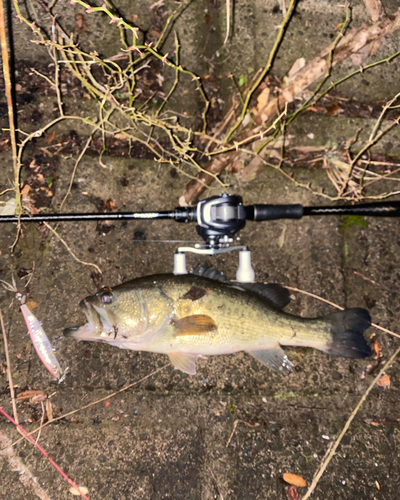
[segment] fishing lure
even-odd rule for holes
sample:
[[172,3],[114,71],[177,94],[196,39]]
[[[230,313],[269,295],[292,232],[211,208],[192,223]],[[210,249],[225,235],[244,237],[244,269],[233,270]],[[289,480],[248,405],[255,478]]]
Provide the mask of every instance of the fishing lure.
[[60,382],[63,380],[66,372],[64,374],[58,361],[53,351],[52,346],[45,332],[41,323],[31,311],[25,303],[26,296],[24,296],[17,290],[14,276],[12,276],[12,285],[0,279],[0,281],[6,289],[15,293],[17,299],[20,303],[20,308],[26,323],[32,343],[40,359],[49,372]]

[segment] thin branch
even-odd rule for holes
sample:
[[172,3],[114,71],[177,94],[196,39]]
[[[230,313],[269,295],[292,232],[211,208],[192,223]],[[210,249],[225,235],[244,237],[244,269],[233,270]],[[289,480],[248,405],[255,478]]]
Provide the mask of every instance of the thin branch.
[[240,117],[239,117],[234,125],[230,130],[225,138],[225,142],[229,141],[233,134],[241,124],[245,116],[251,99],[254,93],[260,84],[264,79],[268,73],[271,68],[276,55],[291,17],[293,13],[297,0],[291,0],[289,7],[281,25],[276,39],[271,51],[266,65],[258,78],[254,84],[247,93]]
[[3,316],[0,309],[0,322],[2,330],[3,336],[5,354],[6,358],[7,368],[7,375],[9,383],[11,398],[14,417],[17,423],[19,422],[17,410],[16,401],[11,371],[11,364],[9,354],[7,337],[4,325]]
[[16,205],[15,211],[18,216],[22,211],[21,197],[19,181],[19,171],[18,162],[16,128],[15,130],[16,118],[14,112],[14,105],[12,93],[12,81],[10,71],[9,53],[8,48],[6,30],[5,25],[3,0],[0,0],[0,37],[3,65],[3,72],[7,102],[8,113],[13,160],[14,178]]
[[76,261],[83,265],[87,266],[91,266],[95,268],[100,274],[103,274],[100,268],[95,264],[86,262],[79,259],[71,249],[65,241],[58,233],[58,232],[51,227],[47,222],[43,222],[44,225],[61,241],[68,251]]

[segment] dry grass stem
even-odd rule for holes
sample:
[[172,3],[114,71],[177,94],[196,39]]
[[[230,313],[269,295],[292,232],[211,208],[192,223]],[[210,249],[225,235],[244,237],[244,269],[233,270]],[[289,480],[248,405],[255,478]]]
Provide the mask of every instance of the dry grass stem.
[[3,67],[3,74],[5,85],[10,132],[10,136],[12,151],[14,174],[14,181],[16,204],[16,214],[19,215],[22,210],[20,189],[19,180],[18,153],[16,131],[15,127],[16,119],[14,112],[14,105],[12,93],[12,81],[10,71],[9,50],[7,42],[7,38],[4,14],[5,11],[3,1],[4,0],[0,0],[0,37]]
[[44,225],[59,239],[66,248],[68,251],[76,261],[83,265],[87,266],[91,266],[95,268],[100,274],[103,274],[100,268],[96,264],[83,261],[76,256],[69,246],[65,241],[58,233],[58,232],[51,227],[47,222],[43,222]]
[[3,337],[5,354],[6,358],[7,368],[7,376],[9,384],[12,404],[14,418],[17,423],[19,423],[16,401],[11,371],[11,364],[9,354],[7,337],[4,324],[2,312],[0,309],[0,321]]

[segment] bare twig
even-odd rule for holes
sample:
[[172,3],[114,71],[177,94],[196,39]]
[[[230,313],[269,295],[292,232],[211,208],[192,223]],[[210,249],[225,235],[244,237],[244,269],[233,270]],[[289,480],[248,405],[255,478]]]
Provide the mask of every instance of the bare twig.
[[280,27],[278,34],[270,54],[266,65],[256,81],[247,93],[240,117],[238,119],[234,125],[230,130],[226,136],[225,141],[228,142],[234,133],[241,124],[247,112],[248,107],[251,99],[254,93],[264,79],[267,75],[271,68],[276,55],[282,40],[288,24],[293,13],[297,0],[291,0],[285,16]]
[[15,126],[14,104],[12,94],[12,82],[10,72],[9,54],[8,50],[4,14],[4,9],[3,0],[0,0],[0,37],[3,65],[3,71],[7,103],[10,132],[13,160],[15,193],[16,203],[16,214],[20,215],[22,211],[20,187],[19,182],[19,175],[17,147],[17,142]]
[[73,171],[71,175],[70,181],[67,192],[66,193],[61,202],[59,211],[62,212],[62,210],[68,196],[70,195],[77,168],[79,164],[86,152],[93,138],[93,136],[95,132],[95,129],[90,135],[86,142],[77,159],[76,159]]
[[226,44],[229,38],[230,34],[231,22],[232,18],[233,0],[226,0],[226,25],[227,23],[226,29],[226,33],[224,41],[224,45]]
[[47,222],[42,223],[60,240],[75,260],[81,264],[87,266],[91,266],[95,268],[100,274],[103,274],[101,270],[96,264],[92,263],[85,262],[78,258],[65,241],[58,233],[58,232],[51,227]]
[[11,364],[9,354],[7,337],[4,325],[3,316],[0,309],[0,322],[2,330],[3,335],[4,347],[6,357],[7,369],[7,374],[10,390],[12,404],[14,417],[17,423],[19,422],[14,389],[12,378],[11,369]]
[[241,421],[238,419],[237,421],[236,419],[233,425],[233,428],[226,445],[226,448],[228,448],[234,435],[236,431],[236,429],[238,425]]

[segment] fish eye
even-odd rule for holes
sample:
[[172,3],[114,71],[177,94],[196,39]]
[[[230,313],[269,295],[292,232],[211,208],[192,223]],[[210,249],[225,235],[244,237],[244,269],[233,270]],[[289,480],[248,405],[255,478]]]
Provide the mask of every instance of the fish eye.
[[111,292],[107,291],[106,291],[101,294],[101,301],[106,304],[111,304],[113,301],[113,295]]

